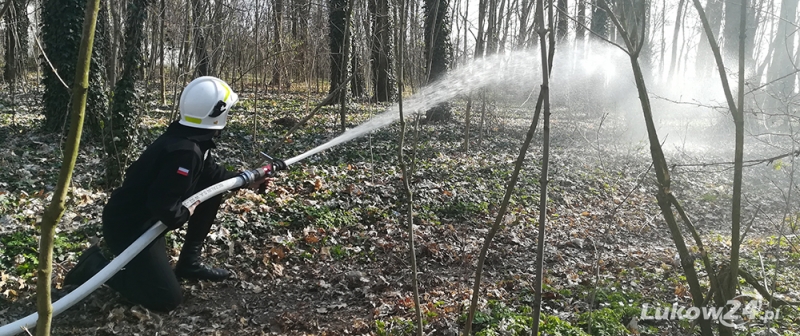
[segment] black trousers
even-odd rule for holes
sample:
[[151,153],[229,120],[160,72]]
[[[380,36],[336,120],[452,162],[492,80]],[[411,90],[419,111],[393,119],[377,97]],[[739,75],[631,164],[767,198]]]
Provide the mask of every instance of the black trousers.
[[[183,300],[182,290],[173,270],[167,252],[164,234],[157,238],[110,280],[106,283],[129,301],[149,309],[159,311],[170,311],[176,308]],[[188,222],[185,247],[194,244],[202,245],[214,221],[222,200],[222,195],[218,195],[198,205]],[[119,229],[122,225],[104,225],[104,238],[107,245],[114,254],[119,254],[142,234],[133,234],[128,230]],[[154,221],[146,229],[153,225]]]

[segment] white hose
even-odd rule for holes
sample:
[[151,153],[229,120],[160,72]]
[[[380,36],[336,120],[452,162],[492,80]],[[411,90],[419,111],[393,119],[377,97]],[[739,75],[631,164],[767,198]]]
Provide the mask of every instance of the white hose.
[[[99,272],[86,282],[53,304],[53,318],[84,298],[101,286],[127,264],[167,228],[164,224],[159,221],[148,230]],[[181,204],[187,207],[198,201],[203,202],[217,195],[232,189],[243,186],[246,182],[244,178],[237,176],[211,186],[193,195]],[[0,327],[0,336],[11,336],[23,333],[25,329],[35,328],[38,318],[38,313],[34,313],[24,318]]]

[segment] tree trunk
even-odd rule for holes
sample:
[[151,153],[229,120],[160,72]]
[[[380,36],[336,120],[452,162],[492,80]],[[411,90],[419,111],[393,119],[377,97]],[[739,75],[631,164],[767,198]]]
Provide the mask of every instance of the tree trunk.
[[661,43],[660,47],[659,68],[659,72],[663,81],[664,77],[665,65],[666,43],[666,37],[665,32],[666,28],[666,0],[662,0],[661,16],[660,25],[661,37],[660,39]]
[[[707,37],[701,38],[699,46],[697,50],[696,63],[696,75],[699,78],[704,78],[713,73],[714,66],[713,65],[714,61]],[[708,0],[706,13],[712,30],[713,36],[719,36],[722,20],[722,16],[723,4],[722,0]],[[702,35],[706,35],[704,31]]]
[[192,0],[192,7],[194,38],[194,50],[196,61],[196,66],[195,73],[197,77],[202,76],[210,76],[211,74],[210,60],[207,49],[204,28],[206,12],[206,1],[202,0]]
[[[543,0],[538,0],[537,9],[537,17],[539,29],[538,33],[540,43],[542,75],[542,82],[540,94],[542,98],[544,116],[543,121],[543,148],[542,167],[540,178],[540,195],[538,228],[535,271],[534,294],[533,312],[532,316],[534,323],[530,334],[539,336],[539,331],[544,273],[544,258],[546,239],[546,231],[548,200],[547,193],[549,161],[550,131],[549,69],[548,50],[545,37],[548,30],[552,33],[553,14],[552,3],[549,7],[548,29],[545,30]],[[555,48],[551,34],[550,49]],[[565,16],[565,9],[561,16]]]
[[567,37],[568,27],[568,7],[567,0],[557,0],[558,13],[558,17],[556,31],[556,37],[558,41],[565,41]]
[[[475,57],[483,57],[485,49],[485,44],[486,40],[485,35],[485,27],[487,0],[479,0],[478,7],[478,30],[476,38]],[[426,20],[426,28],[427,26],[427,18]],[[427,0],[426,5],[427,7]],[[426,42],[427,44],[427,37]],[[426,30],[427,33],[427,27]]]
[[[720,298],[720,302],[735,297],[738,284],[741,223],[741,208],[743,164],[744,115],[743,111],[744,101],[745,52],[746,48],[745,31],[740,28],[746,27],[746,3],[741,3],[737,14],[739,15],[738,66],[739,75],[738,82],[738,108],[734,98],[728,80],[721,50],[717,44],[713,34],[707,35],[710,46],[713,53],[727,103],[735,124],[735,150],[732,204],[731,253],[729,267],[728,282],[720,284],[722,294],[725,298]],[[694,0],[694,4],[701,19],[705,32],[709,34],[711,27],[698,0]],[[720,336],[733,335],[733,330],[726,326],[719,326]]]
[[45,211],[40,224],[41,232],[37,273],[37,310],[39,315],[36,331],[36,336],[49,336],[52,322],[51,284],[54,240],[55,240],[55,229],[65,210],[67,196],[78,154],[82,132],[89,85],[89,77],[95,31],[100,4],[100,0],[87,0],[85,8],[85,15],[83,21],[82,37],[79,50],[78,61],[75,67],[74,81],[70,103],[70,129],[59,174],[57,185],[50,204]]
[[[76,37],[82,30],[85,6],[84,0],[47,0],[42,2],[42,21],[41,34],[44,51],[50,62],[42,60],[43,79],[44,89],[43,100],[45,120],[43,125],[44,131],[64,133],[67,127],[67,110],[70,103],[70,89],[65,87],[65,83],[73,83],[79,48],[80,38]],[[90,83],[85,116],[88,135],[97,139],[102,134],[103,122],[108,99],[103,87],[103,68],[104,44],[103,34],[105,27],[102,17],[96,24],[97,35],[95,40],[90,68]],[[54,67],[57,73],[53,72],[50,63]]]
[[505,52],[507,45],[507,40],[509,35],[508,31],[511,24],[512,12],[512,7],[515,7],[517,1],[516,0],[512,3],[506,3],[511,0],[503,0],[501,7],[501,13],[503,10],[503,6],[507,4],[504,18],[505,18],[503,27],[503,31],[502,38],[498,47],[498,52],[501,53]]
[[6,63],[4,76],[5,80],[13,84],[25,75],[28,56],[28,37],[29,19],[27,15],[28,0],[8,0],[13,2],[7,9],[6,16]]
[[767,83],[772,83],[769,90],[775,97],[768,100],[767,108],[776,109],[786,104],[781,102],[786,100],[794,94],[794,76],[780,79],[795,70],[792,60],[794,45],[795,24],[797,15],[798,0],[781,0],[780,18],[777,30],[772,44],[775,49],[772,55],[771,62],[767,71]]
[[[448,0],[425,0],[425,35],[425,57],[427,68],[428,77],[427,82],[431,83],[439,79],[446,74],[451,60],[450,29],[450,24],[447,16]],[[445,102],[431,109],[426,112],[427,121],[443,121],[452,119],[452,113],[450,110],[449,103]]]
[[[113,90],[113,86],[116,84],[117,68],[118,63],[117,58],[122,38],[120,11],[121,11],[120,6],[113,6],[111,1],[107,1],[102,5],[100,22],[107,22],[109,28],[106,33],[102,35],[108,39],[108,47],[104,56],[109,61],[106,70],[106,83],[109,90]],[[108,12],[108,19],[104,20],[102,17],[102,11]]]
[[683,8],[686,0],[680,0],[678,4],[673,36],[669,73],[669,78],[671,79],[674,77],[676,69],[677,59],[678,37],[680,32],[681,26],[681,21],[683,14]]
[[350,85],[351,89],[351,93],[353,97],[363,97],[365,90],[365,81],[362,69],[360,56],[356,49],[357,44],[353,42],[352,38],[349,38],[350,42],[351,50],[349,54],[353,56],[349,57],[350,60],[350,66],[352,75]]
[[[534,3],[530,0],[524,0],[520,3],[520,7],[519,23],[519,35],[517,38],[517,48],[522,49],[527,48],[528,44],[528,21],[531,11],[531,4]],[[478,23],[483,25],[483,21],[479,19]],[[480,25],[478,27],[478,32],[482,31]],[[477,46],[475,51],[477,55]],[[480,7],[477,8],[480,10]]]
[[307,0],[295,0],[291,2],[292,14],[292,28],[291,26],[292,37],[297,45],[297,55],[296,55],[293,68],[295,72],[295,78],[301,78],[306,72],[306,65],[308,42],[308,23],[309,17]]
[[224,1],[219,0],[214,2],[215,4],[211,18],[211,41],[210,45],[212,46],[211,50],[210,63],[209,67],[212,74],[216,76],[222,76],[225,63],[224,60],[227,47],[225,33],[226,33],[225,29],[229,27],[227,11],[225,10]]
[[370,13],[372,17],[372,34],[371,58],[372,82],[374,90],[374,96],[373,100],[379,102],[386,102],[394,100],[395,96],[396,90],[392,60],[392,43],[391,34],[393,30],[390,18],[390,6],[388,0],[368,0],[368,5]]
[[578,0],[577,13],[577,23],[575,26],[576,34],[576,38],[577,42],[583,42],[585,37],[586,13],[586,0]]
[[[329,10],[328,15],[330,58],[330,84],[329,93],[333,92],[341,85],[343,80],[347,77],[343,70],[343,60],[344,36],[346,21],[346,14],[347,0],[328,0]],[[342,90],[337,94],[342,95],[346,95],[346,90]],[[337,96],[336,102],[340,102],[342,98]]]
[[273,52],[275,55],[273,65],[272,78],[269,85],[276,87],[279,91],[284,85],[284,81],[288,81],[288,79],[282,77],[283,66],[282,62],[283,42],[283,34],[282,30],[283,22],[283,0],[274,0],[273,5],[274,6],[273,11],[274,15],[273,24]]
[[594,4],[592,12],[592,16],[590,26],[590,28],[593,33],[602,37],[609,38],[607,23],[608,19],[608,15],[605,10],[600,7],[599,2],[605,0],[594,0]]
[[131,161],[130,149],[135,137],[139,118],[138,107],[138,101],[136,96],[135,87],[141,73],[139,69],[142,64],[142,44],[144,40],[144,24],[147,19],[147,8],[152,0],[134,0],[128,3],[128,13],[125,26],[125,44],[122,57],[123,69],[119,79],[114,88],[114,97],[109,120],[109,135],[106,142],[107,159],[106,164],[106,186],[110,188],[118,185],[123,179],[124,171]]
[[[486,54],[489,55],[496,53],[497,47],[497,0],[488,0],[488,20],[486,30]],[[440,11],[445,9],[439,9]]]
[[[704,306],[704,296],[694,264],[694,259],[690,254],[672,209],[670,179],[669,168],[661,147],[654,121],[650,102],[643,73],[638,60],[641,47],[636,40],[631,39],[614,14],[610,12],[609,16],[625,43],[638,93],[645,121],[653,164],[658,184],[658,189],[656,197],[663,216],[670,230],[672,238],[680,257],[682,267],[685,273],[694,306],[699,308]],[[698,319],[703,336],[713,336],[710,320]],[[604,9],[609,9],[606,0],[599,0]]]
[[[545,94],[549,94],[547,87],[543,87],[539,94],[533,117],[527,133],[520,150],[512,173],[506,188],[505,193],[496,217],[492,226],[488,232],[485,239],[480,252],[473,287],[471,300],[465,324],[465,331],[464,335],[471,335],[474,318],[480,293],[481,282],[484,263],[493,239],[499,230],[508,210],[509,203],[519,177],[519,173],[524,163],[527,152],[536,130],[542,109],[546,98],[549,107],[549,97],[545,98]],[[553,65],[554,45],[554,40],[551,35],[549,48],[543,48],[542,54],[546,61],[547,67],[543,69],[543,73],[549,78]],[[543,46],[547,47],[542,41]]]
[[164,63],[165,57],[165,46],[164,41],[165,31],[166,0],[160,0],[160,12],[159,21],[160,25],[159,32],[159,67],[160,87],[161,105],[166,105],[166,86],[165,67]]
[[[354,0],[349,0],[347,4],[347,9],[345,17],[343,37],[343,43],[341,49],[341,67],[340,72],[343,76],[349,72],[347,68],[349,59],[348,60],[349,47],[351,39],[350,35],[351,33],[350,24],[354,7]],[[340,120],[341,132],[345,132],[346,126],[347,89],[340,91]],[[342,80],[341,85],[347,86],[346,80]]]

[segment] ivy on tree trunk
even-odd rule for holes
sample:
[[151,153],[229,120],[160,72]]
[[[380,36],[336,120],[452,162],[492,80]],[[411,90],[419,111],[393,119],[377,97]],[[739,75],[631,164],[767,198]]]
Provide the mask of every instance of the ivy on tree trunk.
[[[425,18],[424,30],[425,42],[425,55],[426,67],[428,75],[427,82],[430,83],[436,81],[446,74],[451,61],[452,49],[450,41],[450,22],[448,16],[448,12],[449,4],[448,0],[425,0],[424,4]],[[445,102],[427,111],[426,116],[428,121],[439,121],[452,119],[452,113],[450,110],[449,104]]]
[[[67,128],[67,119],[70,100],[70,90],[59,80],[58,75],[66,83],[73,83],[84,16],[84,2],[80,0],[43,0],[42,5],[41,16],[41,36],[44,50],[50,62],[57,72],[58,77],[46,60],[41,59],[42,74],[42,83],[44,87],[43,102],[45,120],[43,126],[44,130],[50,132],[65,132]],[[104,10],[97,15],[101,16],[96,25],[96,36],[92,56],[92,60],[89,75],[89,88],[86,110],[86,123],[88,136],[99,137],[105,125],[104,120],[108,102],[108,98],[103,86],[104,64],[103,59],[105,48],[104,32],[106,28],[102,17]]]
[[144,24],[147,18],[147,8],[150,4],[151,0],[133,0],[128,5],[128,16],[126,20],[125,35],[125,44],[122,57],[123,70],[114,88],[114,100],[112,105],[107,138],[105,150],[107,154],[106,171],[106,187],[117,186],[122,179],[124,170],[130,162],[130,145],[136,141],[136,132],[138,120],[138,101],[135,86],[140,74],[139,68],[142,64],[142,43],[144,39]]

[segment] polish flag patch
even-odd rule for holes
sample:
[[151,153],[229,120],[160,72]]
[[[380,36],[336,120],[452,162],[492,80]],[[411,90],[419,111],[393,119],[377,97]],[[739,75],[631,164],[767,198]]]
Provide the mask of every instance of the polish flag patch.
[[179,167],[177,171],[178,174],[184,176],[188,176],[189,170],[185,168],[181,167]]

